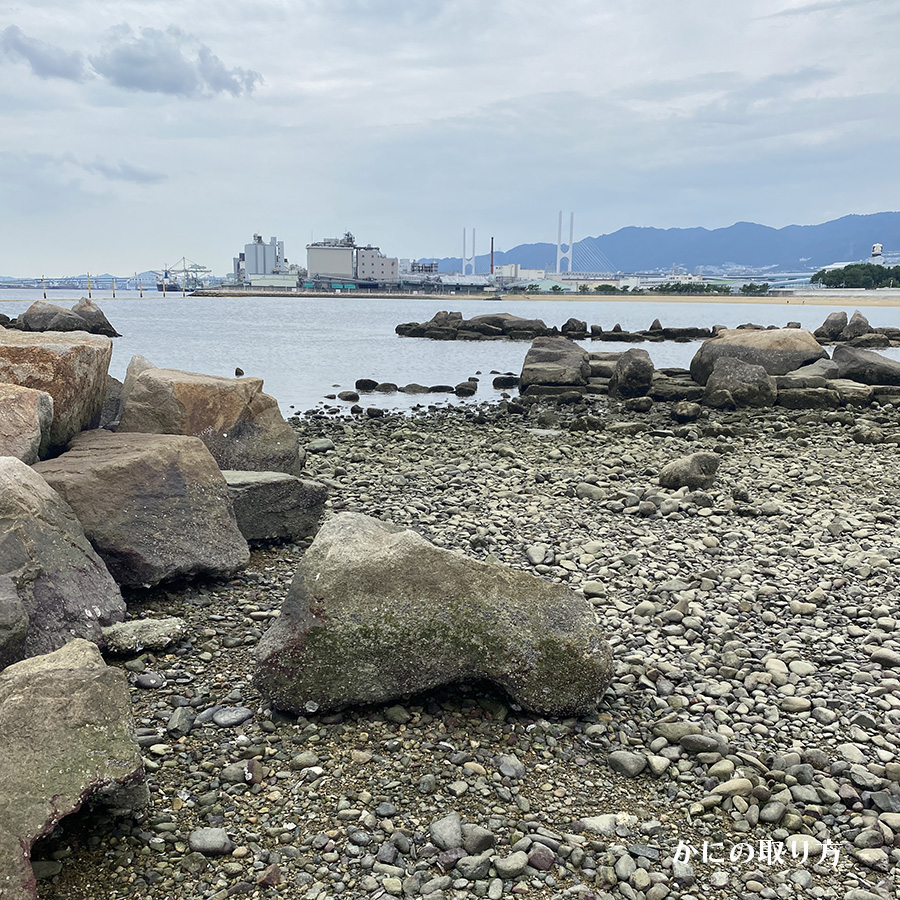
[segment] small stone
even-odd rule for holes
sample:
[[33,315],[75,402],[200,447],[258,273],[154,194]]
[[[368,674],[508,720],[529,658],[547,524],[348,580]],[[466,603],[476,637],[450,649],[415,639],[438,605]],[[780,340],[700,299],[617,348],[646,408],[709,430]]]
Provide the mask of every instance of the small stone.
[[618,750],[609,754],[608,759],[608,764],[612,770],[627,777],[634,777],[644,770],[647,765],[647,759],[644,754],[623,750]]
[[192,851],[200,853],[205,856],[230,854],[234,849],[234,845],[224,828],[210,828],[200,828],[191,832],[189,836],[189,846]]
[[524,871],[529,864],[529,856],[523,851],[517,851],[505,858],[498,857],[494,860],[493,864],[498,876],[503,879],[511,879],[519,877]]
[[220,727],[234,727],[243,723],[253,717],[253,711],[248,708],[247,707],[225,707],[215,712],[212,718],[213,723]]
[[462,839],[461,820],[458,813],[453,812],[431,823],[429,829],[431,840],[440,850],[452,850],[462,846]]

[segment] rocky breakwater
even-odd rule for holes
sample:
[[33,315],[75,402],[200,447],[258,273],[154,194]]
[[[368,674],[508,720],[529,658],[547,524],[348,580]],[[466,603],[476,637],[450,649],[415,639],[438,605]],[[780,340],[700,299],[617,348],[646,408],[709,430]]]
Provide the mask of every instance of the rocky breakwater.
[[[860,410],[720,409],[699,406],[692,422],[673,419],[675,404],[655,403],[643,414],[599,395],[583,394],[573,403],[540,398],[421,416],[336,421],[314,416],[295,425],[304,446],[318,442],[307,473],[332,484],[328,518],[353,511],[418,534],[461,560],[512,568],[584,597],[613,652],[614,678],[594,711],[560,717],[527,712],[508,695],[484,685],[452,685],[398,701],[287,715],[271,707],[249,677],[266,628],[277,620],[310,546],[305,542],[254,551],[248,569],[226,582],[157,588],[133,608],[151,619],[182,618],[187,630],[168,647],[134,649],[116,663],[127,670],[152,801],[145,815],[113,824],[90,822],[59,830],[37,853],[63,866],[43,895],[169,898],[396,896],[465,900],[472,896],[640,900],[808,896],[831,900],[893,900],[900,828],[900,636],[895,598],[900,580],[895,442],[900,441],[900,414],[886,402]],[[886,446],[856,444],[853,430],[865,423],[884,432]],[[580,431],[589,409],[600,425]]]
[[900,328],[893,326],[872,327],[867,318],[857,309],[848,320],[847,312],[840,311],[829,314],[821,326],[815,330],[814,335],[822,344],[841,343],[864,349],[877,349],[900,345]]
[[2,322],[2,327],[29,332],[83,332],[110,337],[120,336],[99,307],[89,299],[82,297],[71,309],[44,301],[36,301],[24,312],[13,319]]

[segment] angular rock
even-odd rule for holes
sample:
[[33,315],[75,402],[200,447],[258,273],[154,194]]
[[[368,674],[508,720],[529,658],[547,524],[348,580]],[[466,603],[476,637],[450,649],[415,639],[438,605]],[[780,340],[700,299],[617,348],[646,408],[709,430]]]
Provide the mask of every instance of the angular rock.
[[184,618],[169,617],[137,619],[116,623],[103,629],[103,636],[107,653],[122,655],[136,654],[146,650],[156,651],[163,650],[184,637],[187,627]]
[[565,338],[555,337],[539,337],[534,340],[526,355],[519,383],[520,392],[524,393],[532,386],[582,386],[587,384],[587,379],[590,374],[590,366],[588,354],[580,346]]
[[71,508],[34,470],[13,457],[0,457],[0,575],[10,575],[29,623],[21,655],[31,656],[56,650],[75,636],[102,643],[102,627],[124,619],[125,605],[118,587],[85,536],[83,529]]
[[827,354],[810,332],[800,329],[774,329],[768,330],[724,329],[714,338],[703,343],[691,361],[690,372],[693,380],[705,385],[713,371],[717,360],[724,357],[736,359],[753,365],[760,366],[770,375],[782,375],[823,358],[827,358]]
[[319,482],[301,479],[283,472],[255,472],[224,470],[223,474],[233,506],[238,527],[245,539],[250,543],[288,540],[292,541],[315,534],[328,494],[327,488]]
[[119,584],[131,586],[152,585],[171,578],[199,574],[226,577],[247,564],[250,551],[237,526],[224,478],[203,443],[195,438],[176,435],[125,434],[96,430],[76,436],[62,456],[36,464],[35,468],[74,510],[88,537]]
[[665,465],[660,472],[658,478],[660,486],[673,490],[685,487],[693,491],[710,487],[713,483],[718,469],[720,459],[718,454],[706,451],[701,451],[672,461]]
[[0,383],[0,456],[13,456],[28,464],[35,462],[48,451],[53,419],[53,399],[48,393],[13,384]]
[[476,316],[464,322],[464,327],[474,331],[480,331],[483,326],[500,330],[503,334],[509,336],[515,333],[523,337],[528,332],[534,337],[548,334],[548,329],[545,323],[539,319],[528,319],[505,313],[489,314]]
[[108,375],[106,381],[106,392],[100,415],[99,427],[114,430],[118,427],[121,416],[123,404],[122,394],[124,387],[123,383],[114,377]]
[[71,312],[77,315],[84,321],[86,328],[90,333],[110,337],[117,337],[121,336],[112,326],[103,312],[91,299],[82,297],[72,308]]
[[109,338],[81,333],[67,334],[52,332],[33,334],[0,329],[0,381],[19,385],[48,393],[53,398],[53,421],[50,429],[49,444],[51,449],[65,445],[75,434],[98,423],[103,402],[112,345]]
[[432,842],[441,850],[452,850],[462,846],[462,826],[460,817],[458,813],[453,812],[429,824],[429,833]]
[[80,316],[71,310],[43,300],[38,300],[17,317],[17,326],[24,332],[61,332],[88,331],[87,322]]
[[304,458],[299,449],[297,436],[281,415],[276,400],[262,391],[263,381],[258,378],[229,378],[154,367],[142,359],[136,358],[129,367],[123,391],[124,404],[118,431],[197,436],[204,442],[221,469],[264,471],[279,471],[297,475],[302,471]]
[[714,395],[720,392],[727,392],[737,407],[768,407],[774,405],[778,393],[775,379],[761,366],[748,363],[736,358],[723,356],[716,360],[714,369],[706,381],[706,390],[704,396],[704,403],[715,406]]
[[234,844],[224,828],[209,827],[196,829],[190,833],[188,840],[191,851],[200,853],[206,856],[224,855],[229,854],[234,850]]
[[832,409],[841,405],[841,394],[837,391],[823,386],[822,387],[778,389],[777,404],[790,409]]
[[28,615],[23,604],[18,595],[15,583],[8,575],[0,575],[0,669],[25,657],[24,646],[28,628]]
[[833,361],[839,366],[839,379],[847,379],[869,385],[900,385],[900,361],[888,358],[872,351],[840,345],[834,348]]
[[871,332],[872,328],[867,319],[859,310],[855,310],[849,321],[840,334],[839,340],[848,341],[858,338]]
[[326,521],[301,562],[280,615],[258,645],[255,681],[261,693],[278,709],[302,711],[312,702],[321,710],[336,709],[352,704],[383,702],[441,685],[464,680],[490,680],[528,709],[555,715],[579,714],[593,708],[612,678],[610,648],[600,634],[589,603],[569,589],[503,566],[483,563],[435,547],[419,536],[360,514],[344,513]]
[[813,332],[815,337],[823,340],[834,341],[840,339],[842,333],[847,326],[848,322],[847,312],[841,311],[829,313],[822,325]]
[[613,397],[629,398],[642,397],[646,395],[650,389],[653,380],[654,366],[649,354],[646,350],[632,348],[624,352],[615,365],[609,384],[609,394]]
[[12,899],[37,897],[29,852],[37,839],[50,833],[64,817],[80,808],[86,801],[95,800],[118,807],[143,805],[147,797],[145,790],[123,791],[122,786],[143,781],[143,762],[135,735],[129,691],[123,672],[105,665],[96,647],[77,638],[58,651],[14,664],[0,674],[0,824],[0,895]]

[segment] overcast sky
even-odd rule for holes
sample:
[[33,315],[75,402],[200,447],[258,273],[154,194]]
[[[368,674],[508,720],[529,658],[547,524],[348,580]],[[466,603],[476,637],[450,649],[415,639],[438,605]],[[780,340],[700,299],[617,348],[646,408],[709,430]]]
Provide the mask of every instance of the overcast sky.
[[817,223],[845,214],[900,209],[900,63],[900,4],[895,0],[298,0],[197,2],[193,0],[15,0],[0,7],[0,275],[127,273],[188,257],[222,274],[255,231],[285,240],[288,259],[304,263],[306,242],[350,230],[390,255],[418,257],[460,255],[462,227],[477,228],[479,253],[494,234],[498,250],[533,241],[555,241],[558,210],[574,211],[576,239],[632,225],[721,227],[743,219],[776,226]]

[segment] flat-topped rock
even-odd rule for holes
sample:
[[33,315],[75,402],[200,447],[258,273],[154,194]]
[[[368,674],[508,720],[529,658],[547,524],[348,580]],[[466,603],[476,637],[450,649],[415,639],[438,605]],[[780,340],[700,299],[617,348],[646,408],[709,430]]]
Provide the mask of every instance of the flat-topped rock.
[[57,332],[29,333],[0,329],[0,381],[18,385],[47,393],[53,398],[53,418],[49,438],[50,448],[63,446],[77,433],[98,423],[105,393],[107,372],[112,352],[112,343],[108,337],[77,333],[66,334]]
[[526,355],[519,383],[520,392],[525,393],[531,386],[585,386],[590,372],[590,365],[588,353],[578,345],[568,339],[559,337],[539,337],[534,340]]
[[225,480],[207,448],[196,438],[178,435],[124,434],[97,430],[76,436],[62,456],[36,464],[35,470],[72,506],[90,540],[119,584],[131,586],[151,585],[177,577],[200,574],[215,576],[231,575],[249,561],[248,545],[238,530]]
[[273,707],[297,712],[336,709],[355,704],[384,702],[455,681],[485,679],[495,683],[526,708],[554,715],[577,715],[592,709],[612,677],[611,654],[586,600],[566,588],[500,565],[487,564],[435,547],[418,535],[359,514],[345,512],[325,522],[300,564],[280,615],[259,643],[254,683]]

